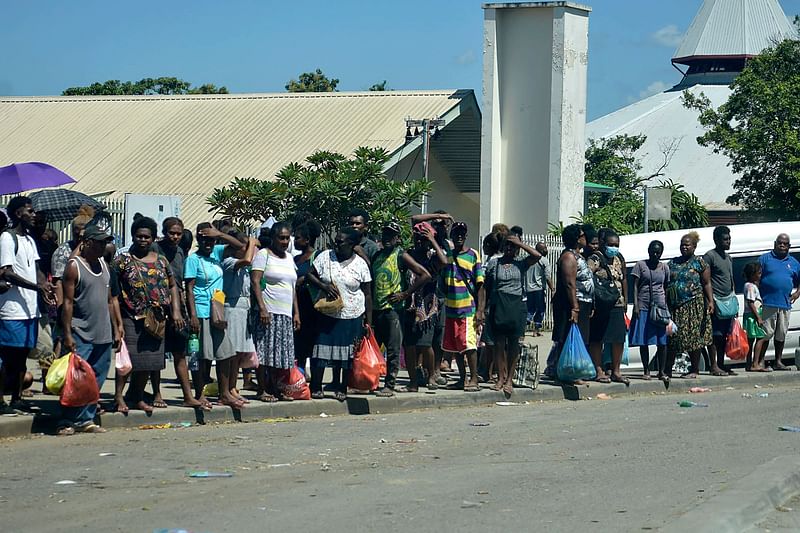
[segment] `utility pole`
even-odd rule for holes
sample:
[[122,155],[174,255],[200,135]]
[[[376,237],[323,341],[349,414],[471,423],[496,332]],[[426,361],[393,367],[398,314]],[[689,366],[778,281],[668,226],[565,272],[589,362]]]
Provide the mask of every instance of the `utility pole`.
[[[435,135],[439,128],[446,125],[445,120],[436,117],[428,119],[416,119],[406,118],[406,142],[409,142],[421,134],[422,138],[423,166],[423,177],[427,180],[429,173],[429,163],[430,141],[432,133]],[[427,210],[428,197],[427,193],[423,196],[421,208],[421,213],[425,214]],[[414,134],[410,133],[413,126]]]

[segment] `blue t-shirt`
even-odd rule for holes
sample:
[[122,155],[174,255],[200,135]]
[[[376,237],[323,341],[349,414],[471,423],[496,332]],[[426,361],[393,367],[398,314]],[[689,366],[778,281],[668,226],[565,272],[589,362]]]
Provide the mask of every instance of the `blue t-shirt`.
[[184,280],[196,280],[193,291],[197,316],[200,320],[210,318],[211,310],[211,298],[216,289],[223,290],[223,269],[221,263],[225,247],[224,245],[215,245],[209,257],[205,257],[194,253],[186,259],[184,267]]
[[762,276],[760,284],[760,289],[763,305],[780,309],[791,309],[790,297],[794,288],[800,286],[800,263],[790,255],[783,259],[777,258],[772,251],[761,256],[759,262],[762,268]]

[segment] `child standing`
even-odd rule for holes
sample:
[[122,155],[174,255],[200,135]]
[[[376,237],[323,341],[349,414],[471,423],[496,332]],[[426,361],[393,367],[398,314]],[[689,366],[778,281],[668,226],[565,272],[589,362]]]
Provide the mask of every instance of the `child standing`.
[[744,288],[745,311],[743,317],[743,328],[747,334],[750,348],[747,357],[746,370],[756,372],[768,372],[772,370],[764,366],[764,359],[767,343],[765,339],[766,335],[763,329],[762,310],[762,302],[759,287],[762,271],[760,263],[753,262],[745,265],[743,272],[746,281]]

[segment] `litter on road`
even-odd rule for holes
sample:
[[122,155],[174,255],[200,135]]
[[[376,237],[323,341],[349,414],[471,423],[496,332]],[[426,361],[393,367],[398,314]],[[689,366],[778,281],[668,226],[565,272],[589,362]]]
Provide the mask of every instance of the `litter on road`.
[[77,484],[77,482],[72,480],[62,480],[55,483],[57,485],[68,485]]
[[705,407],[709,407],[709,405],[707,404],[695,402],[691,401],[684,400],[682,401],[677,402],[677,405],[682,408]]
[[188,472],[188,476],[192,478],[229,478],[234,476],[234,473],[222,472],[198,471]]
[[779,428],[781,431],[792,432],[800,433],[800,427],[790,426],[780,426]]
[[697,387],[691,387],[689,390],[690,393],[702,393],[711,392],[712,390],[711,388]]

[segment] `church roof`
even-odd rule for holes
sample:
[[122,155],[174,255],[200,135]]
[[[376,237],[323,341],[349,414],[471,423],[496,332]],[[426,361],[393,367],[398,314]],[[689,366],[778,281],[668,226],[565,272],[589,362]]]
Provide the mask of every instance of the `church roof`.
[[755,56],[778,40],[791,37],[797,37],[797,30],[787,18],[777,0],[705,0],[673,58],[673,63],[689,64],[692,60],[710,58],[743,58]]

